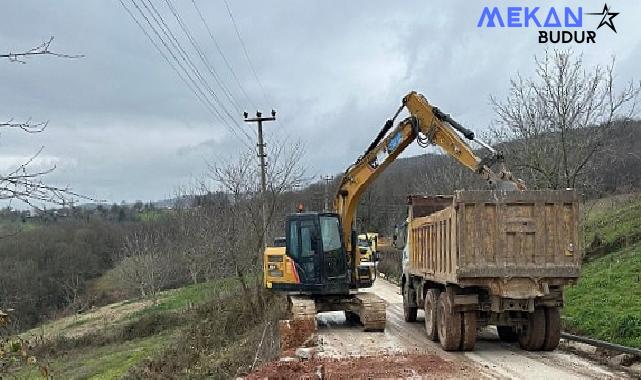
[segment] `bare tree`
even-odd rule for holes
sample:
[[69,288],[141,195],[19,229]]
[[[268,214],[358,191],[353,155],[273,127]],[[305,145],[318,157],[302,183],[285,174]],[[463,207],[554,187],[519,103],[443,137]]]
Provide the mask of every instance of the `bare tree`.
[[84,55],[72,55],[59,53],[51,51],[50,47],[55,37],[51,36],[48,40],[28,50],[15,53],[10,52],[5,54],[0,54],[0,58],[8,58],[11,62],[15,62],[23,64],[27,63],[24,59],[32,56],[43,55],[49,55],[58,57],[63,58],[69,58],[71,59],[84,57]]
[[153,227],[134,232],[125,237],[122,252],[122,260],[115,270],[117,277],[123,286],[138,292],[141,297],[155,296],[160,291],[170,286],[174,280],[175,281],[181,265],[175,261],[176,256],[172,254],[173,247],[170,243],[172,239],[167,232],[159,226],[151,226]]
[[83,286],[83,279],[80,273],[74,273],[69,276],[61,280],[60,284],[63,291],[65,302],[68,306],[75,308],[80,308],[80,297]]
[[[18,200],[38,209],[37,202],[66,206],[73,202],[74,197],[87,200],[95,200],[75,193],[69,188],[49,185],[43,182],[45,176],[55,170],[55,165],[45,169],[35,170],[29,170],[37,160],[44,148],[43,146],[25,162],[17,165],[13,171],[5,174],[0,174],[0,200]],[[63,58],[80,58],[84,55],[72,55],[57,53],[49,50],[54,38],[53,35],[50,39],[37,46],[26,51],[15,53],[0,54],[0,58],[6,58],[13,62],[26,63],[25,58],[40,55],[50,55]],[[5,122],[0,122],[0,128],[19,129],[28,133],[39,133],[44,131],[48,125],[48,122],[33,123],[29,118],[26,122],[18,123],[10,119]]]
[[221,250],[225,243],[225,237],[220,234],[218,228],[224,221],[227,202],[220,203],[216,197],[210,197],[205,201],[201,200],[201,204],[197,207],[175,207],[172,222],[176,225],[181,243],[176,249],[184,266],[185,271],[191,282],[195,284],[201,281],[208,281],[214,278],[220,278],[229,276],[231,272],[227,263],[220,262],[218,258],[222,256]]
[[258,237],[262,240],[262,234],[267,233],[268,239],[273,238],[273,228],[277,218],[277,213],[282,211],[285,200],[279,196],[288,191],[305,179],[305,170],[300,161],[304,155],[304,147],[300,141],[291,141],[287,139],[280,140],[275,139],[268,152],[269,162],[267,169],[267,193],[265,198],[266,206],[268,231],[262,231],[260,210],[253,210],[253,206],[260,203],[260,169],[256,161],[254,152],[246,152],[240,155],[236,161],[218,162],[209,165],[208,176],[225,192],[232,195],[234,202],[249,201],[252,207],[252,212],[258,212],[258,215],[250,220],[253,226],[253,230],[258,232]]
[[[247,296],[251,299],[251,280],[257,288],[261,286],[261,279],[258,275],[262,267],[262,244],[263,238],[262,215],[259,168],[254,152],[250,151],[240,155],[236,160],[209,164],[208,176],[229,198],[229,206],[218,209],[219,220],[216,228],[221,239],[219,250],[221,257],[220,262],[230,263]],[[305,151],[301,143],[283,140],[271,142],[268,154],[269,160],[267,176],[267,196],[265,197],[268,229],[273,231],[277,221],[281,221],[285,203],[282,195],[302,180],[305,171],[300,162]]]
[[599,155],[607,141],[607,133],[616,122],[629,119],[635,115],[641,83],[630,81],[619,87],[615,82],[614,57],[608,66],[585,67],[582,55],[575,55],[570,51],[547,51],[542,58],[535,57],[536,70],[534,78],[524,78],[519,75],[510,81],[509,93],[503,101],[491,96],[491,102],[497,117],[497,124],[491,130],[494,139],[500,142],[510,142],[501,146],[509,162],[511,169],[528,179],[528,185],[532,188],[557,188],[585,186],[583,175],[593,159]]

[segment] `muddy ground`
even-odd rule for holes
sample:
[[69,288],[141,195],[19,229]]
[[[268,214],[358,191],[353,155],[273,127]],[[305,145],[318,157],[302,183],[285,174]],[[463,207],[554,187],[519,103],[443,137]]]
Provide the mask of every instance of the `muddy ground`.
[[392,355],[335,359],[327,358],[314,358],[309,360],[293,362],[282,362],[274,363],[264,366],[248,377],[248,379],[295,379],[299,378],[310,379],[378,379],[437,378],[447,379],[464,378],[474,378],[474,370],[469,367],[447,360],[435,355],[405,354],[401,355]]
[[317,315],[318,327],[314,341],[315,347],[306,351],[308,359],[297,359],[294,350],[288,350],[283,359],[263,366],[250,375],[251,379],[334,379],[424,378],[511,379],[626,379],[631,378],[627,373],[601,365],[571,353],[560,350],[552,352],[527,352],[520,349],[517,344],[510,344],[499,341],[495,330],[491,328],[482,330],[474,352],[444,352],[439,344],[428,340],[424,332],[422,311],[416,323],[407,323],[403,320],[402,299],[397,286],[379,278],[371,290],[387,302],[387,326],[385,332],[365,332],[358,326],[350,325],[345,319],[342,312],[324,313]]

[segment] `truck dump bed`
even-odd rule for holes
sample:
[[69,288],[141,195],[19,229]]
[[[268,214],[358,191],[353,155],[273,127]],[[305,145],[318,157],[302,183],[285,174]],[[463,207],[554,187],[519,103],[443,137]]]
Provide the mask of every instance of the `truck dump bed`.
[[546,288],[548,284],[563,284],[579,276],[581,253],[579,245],[578,225],[579,215],[577,194],[572,190],[547,190],[543,191],[459,191],[453,196],[413,196],[409,197],[408,252],[408,269],[410,273],[442,284],[451,283],[466,286],[494,283],[500,286],[496,279],[529,278],[539,285],[544,278]]

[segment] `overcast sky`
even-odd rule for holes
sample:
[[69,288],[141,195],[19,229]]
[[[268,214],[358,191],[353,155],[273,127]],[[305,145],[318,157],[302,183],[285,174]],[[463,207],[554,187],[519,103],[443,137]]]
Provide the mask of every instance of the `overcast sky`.
[[[242,111],[277,109],[279,122],[266,124],[268,144],[274,133],[300,138],[307,147],[305,163],[311,176],[341,172],[363,151],[409,90],[416,90],[468,127],[480,132],[493,122],[488,96],[505,96],[510,76],[533,73],[533,56],[553,45],[539,45],[535,29],[488,29],[476,27],[483,5],[584,5],[584,12],[601,12],[603,2],[507,1],[251,1],[228,0],[263,90],[258,86],[246,59],[223,0],[196,1],[241,85],[237,84],[196,13],[191,0],[175,1],[176,10]],[[47,181],[72,187],[75,191],[112,202],[161,199],[172,196],[177,188],[204,172],[205,162],[236,155],[244,146],[229,128],[243,128],[253,137],[252,126],[243,124],[237,110],[226,102],[227,110],[238,120],[238,127],[225,115],[227,127],[207,110],[155,49],[118,1],[43,1],[5,0],[1,1],[0,54],[25,50],[55,35],[51,50],[69,54],[85,54],[83,59],[71,60],[46,56],[30,58],[27,64],[0,61],[0,119],[50,121],[45,133],[33,135],[5,129],[0,136],[0,170],[4,173],[45,145],[36,167],[58,166]],[[621,13],[613,19],[618,34],[602,26],[595,45],[569,45],[577,52],[583,52],[586,65],[607,64],[613,54],[617,57],[618,80],[641,79],[641,1],[610,1],[610,10]],[[163,0],[152,0],[197,65],[201,62]],[[198,67],[224,102],[225,96],[203,66]],[[593,29],[598,23],[599,16],[585,16],[584,23]],[[144,24],[130,0],[123,0]],[[421,153],[414,145],[404,155]]]

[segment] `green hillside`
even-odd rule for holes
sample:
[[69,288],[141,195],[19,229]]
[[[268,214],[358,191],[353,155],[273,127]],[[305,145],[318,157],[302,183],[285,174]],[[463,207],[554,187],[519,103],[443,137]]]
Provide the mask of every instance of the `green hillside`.
[[[263,312],[257,312],[253,304],[247,301],[237,279],[230,278],[163,292],[154,299],[124,301],[91,310],[85,313],[55,320],[28,331],[0,348],[0,359],[4,356],[5,363],[12,363],[6,370],[10,378],[25,379],[42,379],[44,374],[62,379],[111,379],[147,377],[154,378],[183,378],[188,372],[191,378],[213,377],[218,378],[236,377],[238,368],[247,370],[259,353],[256,348],[265,337],[266,326],[276,326],[273,321],[279,318],[282,305],[278,299],[267,299],[271,305]],[[16,360],[7,360],[12,355]],[[262,348],[269,349],[264,342]]]
[[564,322],[566,330],[621,344],[641,348],[641,197],[635,196],[604,204],[596,204],[589,214],[584,226],[586,245],[586,260],[583,266],[581,278],[576,286],[569,287],[566,292],[566,304],[564,312]]

